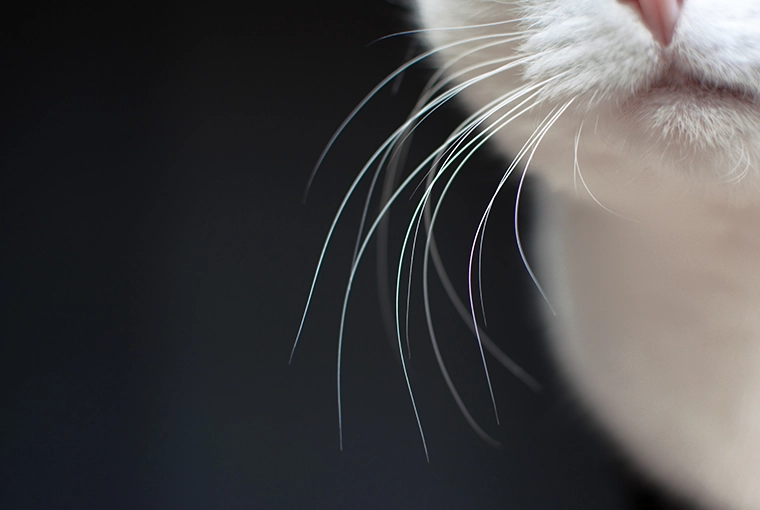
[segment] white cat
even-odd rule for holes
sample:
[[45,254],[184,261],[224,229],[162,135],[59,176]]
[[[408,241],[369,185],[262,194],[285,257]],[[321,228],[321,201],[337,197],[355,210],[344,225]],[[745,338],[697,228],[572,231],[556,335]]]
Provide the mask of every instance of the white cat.
[[[611,437],[638,466],[673,493],[713,509],[760,510],[760,150],[760,3],[756,0],[416,0],[416,11],[421,33],[450,84],[433,92],[417,115],[420,119],[442,99],[460,98],[473,116],[443,147],[428,185],[442,187],[460,159],[486,139],[514,164],[513,174],[540,176],[537,278],[553,311],[546,313],[556,358],[579,397]],[[400,142],[404,126],[389,147]]]
[[[760,509],[760,128],[760,3],[754,0],[533,0],[511,1],[459,0],[418,0],[419,23],[428,29],[492,24],[470,29],[424,31],[431,47],[451,46],[436,55],[452,76],[480,63],[509,58],[457,77],[458,84],[495,69],[494,75],[466,88],[460,95],[472,111],[533,84],[539,94],[526,104],[534,107],[495,134],[496,147],[513,158],[552,111],[570,104],[537,144],[529,169],[543,178],[540,273],[557,316],[549,318],[556,355],[580,396],[619,445],[648,472],[677,493],[715,508]],[[490,116],[494,123],[516,100]]]

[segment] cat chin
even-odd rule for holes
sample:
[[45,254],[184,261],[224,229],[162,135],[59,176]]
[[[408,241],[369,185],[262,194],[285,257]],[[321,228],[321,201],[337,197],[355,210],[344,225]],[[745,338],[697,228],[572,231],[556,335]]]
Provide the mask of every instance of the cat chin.
[[[593,105],[577,100],[548,131],[531,159],[529,172],[540,175],[552,188],[595,200],[584,191],[583,177],[596,198],[615,203],[625,202],[623,195],[632,194],[632,181],[648,182],[639,192],[649,194],[653,188],[677,196],[686,190],[722,201],[728,200],[737,204],[760,204],[760,113],[754,103],[732,94],[706,91],[700,88],[662,88],[652,89],[619,101],[610,101]],[[509,160],[530,137],[549,113],[566,104],[560,100],[543,103],[534,113],[517,119],[508,130],[498,133],[497,147]],[[478,97],[467,97],[479,105]]]
[[640,125],[645,132],[650,133],[667,144],[688,148],[695,152],[721,152],[724,147],[740,145],[745,146],[755,146],[760,136],[760,116],[759,105],[754,96],[736,90],[720,88],[708,88],[696,83],[679,83],[658,85],[634,96],[621,105],[622,118]]
[[[564,146],[563,151],[567,153],[575,130],[582,146],[589,147],[586,158],[592,161],[586,170],[593,173],[613,170],[631,179],[645,170],[663,177],[674,174],[689,179],[684,185],[709,188],[711,193],[726,194],[756,201],[760,194],[760,101],[754,93],[740,88],[720,85],[707,85],[692,79],[662,79],[641,90],[603,99],[581,95],[575,98],[574,104],[554,126],[557,136],[549,133],[546,138],[553,148]],[[540,110],[547,111],[552,105],[555,109],[571,98],[563,96],[547,98]],[[562,167],[562,163],[554,160],[545,165],[551,168]],[[592,163],[602,160],[602,166]]]
[[606,116],[600,116],[598,121],[600,137],[621,154],[620,169],[631,166],[624,161],[629,157],[638,162],[638,167],[651,169],[661,176],[674,173],[684,177],[693,184],[733,195],[747,195],[745,199],[757,199],[760,182],[760,143],[760,116],[756,109],[748,107],[742,100],[731,96],[705,94],[700,90],[678,91],[655,89],[626,103],[617,111],[613,110]]
[[[591,107],[577,100],[547,131],[530,159],[528,174],[539,177],[549,188],[592,202],[600,201],[604,204],[617,204],[613,208],[626,215],[646,206],[640,197],[658,195],[664,200],[689,193],[739,205],[760,204],[760,132],[760,118],[754,110],[738,105],[729,109],[719,103],[734,100],[725,98],[712,103],[704,101],[697,103],[695,97],[667,97],[667,92],[653,91],[649,95],[632,98],[619,104],[608,102]],[[491,147],[502,153],[506,161],[510,161],[537,131],[550,114],[565,103],[548,101],[511,122],[508,129],[499,130]],[[479,96],[476,90],[467,90],[462,98],[473,108],[479,107],[491,96]],[[524,168],[520,165],[515,173],[518,177]]]

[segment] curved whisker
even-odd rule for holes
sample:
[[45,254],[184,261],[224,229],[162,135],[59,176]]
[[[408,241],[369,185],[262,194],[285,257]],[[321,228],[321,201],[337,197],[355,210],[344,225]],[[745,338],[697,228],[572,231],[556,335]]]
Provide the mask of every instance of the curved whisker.
[[[578,159],[578,154],[579,142],[584,123],[582,122],[575,137],[574,146],[574,161],[573,165],[574,177],[574,182],[577,174],[577,177],[588,194],[596,204],[609,213],[622,219],[625,219],[629,221],[634,221],[612,210],[600,202],[597,198],[591,191],[584,178],[581,171]],[[576,185],[576,196],[577,194],[577,183]]]
[[536,150],[541,140],[546,133],[567,108],[574,102],[575,98],[572,98],[562,107],[558,111],[541,134],[534,147],[526,163],[518,186],[515,204],[514,227],[518,248],[525,267],[533,281],[553,315],[556,316],[556,312],[548,298],[546,293],[537,278],[525,254],[519,231],[519,207],[522,189],[529,165]]
[[[427,186],[413,214],[403,241],[396,282],[395,313],[396,340],[408,392],[426,456],[429,460],[427,444],[403,352],[404,337],[409,350],[409,315],[412,273],[419,232],[423,217],[428,231],[423,265],[424,283],[426,288],[433,227],[441,205],[449,187],[471,156],[499,130],[538,104],[537,98],[546,84],[560,76],[518,88],[509,95],[493,100],[468,117],[438,148],[431,153],[392,191],[400,161],[405,157],[405,145],[416,129],[440,107],[469,87],[528,62],[532,57],[505,57],[478,63],[450,74],[443,81],[440,74],[429,81],[417,105],[406,121],[387,138],[366,162],[347,190],[329,228],[322,247],[290,358],[291,363],[298,344],[328,246],[349,201],[372,167],[376,165],[364,203],[342,306],[337,349],[337,388],[339,441],[342,450],[343,444],[342,387],[342,359],[348,303],[358,266],[369,243],[378,230],[382,232],[391,206],[429,164]],[[463,52],[462,58],[494,46],[517,40],[525,34],[489,34],[450,43],[428,51],[406,63],[389,75],[368,94],[340,125],[321,154],[310,176],[307,191],[327,153],[348,124],[377,92],[411,66],[436,53],[461,45],[496,39]],[[440,368],[459,407],[476,432],[491,442],[496,442],[477,426],[455,389],[438,350],[432,323],[427,323]],[[400,312],[401,277],[408,246],[410,247],[409,278],[407,287],[405,333],[401,335]],[[383,170],[388,170],[380,203],[381,209],[365,232],[370,206]],[[463,159],[452,172],[435,205],[434,212],[429,216],[430,199],[437,182],[459,157]],[[487,347],[500,361],[535,388],[536,383],[488,340]],[[498,423],[498,412],[484,353],[484,344],[476,321],[473,326],[485,372],[493,407]],[[484,123],[514,101],[515,106],[475,134]],[[425,298],[426,316],[430,320],[429,300]],[[443,91],[444,86],[461,79],[462,81]],[[471,77],[466,76],[488,67],[492,68]]]
[[[343,429],[342,422],[342,384],[341,379],[343,342],[348,301],[358,265],[366,249],[373,234],[387,212],[403,191],[419,174],[422,170],[432,159],[445,150],[451,142],[452,136],[434,151],[416,168],[407,177],[383,206],[380,212],[368,230],[365,239],[357,253],[356,261],[352,265],[344,297],[340,323],[340,327],[338,343],[337,384],[340,446],[342,450]],[[418,411],[411,386],[405,359],[401,355],[401,362],[410,398],[427,458],[429,458],[427,446]],[[399,352],[403,351],[398,317],[399,295],[397,286],[396,301],[397,337]],[[526,102],[539,93],[534,91],[531,96],[518,105],[515,109]],[[526,109],[508,119],[508,123],[528,109]],[[466,160],[455,170],[458,174]],[[421,205],[412,217],[418,217]],[[404,243],[405,247],[409,238],[409,230]],[[539,87],[537,85],[526,89],[530,91]],[[487,137],[477,145],[482,145],[489,138]],[[431,189],[427,189],[426,196],[428,196]],[[366,173],[366,166],[361,173]],[[441,176],[440,172],[436,179]],[[478,137],[483,136],[482,132]],[[506,122],[500,126],[505,126]]]
[[489,28],[504,25],[518,23],[524,20],[522,18],[515,18],[505,20],[480,24],[446,27],[438,27],[422,29],[417,29],[398,32],[381,37],[369,44],[374,44],[381,41],[401,36],[422,34],[427,33],[449,31],[468,30],[472,29]]
[[[472,285],[472,269],[475,247],[480,236],[484,235],[487,221],[496,198],[513,171],[528,151],[532,148],[526,164],[518,189],[515,207],[518,211],[521,188],[528,166],[539,143],[548,130],[565,110],[572,104],[573,100],[569,100],[564,106],[549,113],[533,134],[518,153],[503,176],[484,213],[475,234],[471,250],[468,277],[468,283],[471,317],[476,334],[479,338],[479,329],[475,312]],[[524,264],[543,297],[548,300],[525,257],[517,226],[517,212],[515,218],[515,230],[518,247]],[[549,307],[553,309],[549,303]]]
[[375,95],[383,88],[397,77],[401,73],[420,62],[435,54],[460,45],[482,40],[506,37],[501,34],[488,34],[481,36],[475,37],[446,44],[430,50],[407,62],[390,74],[374,87],[357,105],[342,122],[330,138],[322,152],[320,154],[307,182],[303,200],[305,201],[312,183],[326,156],[338,138],[347,126]]
[[[408,130],[415,122],[420,117],[424,118],[447,101],[472,84],[498,73],[501,69],[498,69],[472,79],[440,95],[428,104],[420,111],[395,130],[393,134],[376,150],[361,170],[350,186],[341,203],[328,230],[318,261],[297,335],[292,349],[290,358],[291,362],[301,335],[306,316],[312,300],[314,291],[327,248],[340,218],[355,190],[374,162],[385,153],[386,149],[396,143],[400,136]],[[424,163],[425,164],[431,160],[446,146],[446,141],[440,148],[429,156]]]
[[[337,380],[339,435],[340,449],[342,449],[343,436],[342,415],[342,383],[341,379],[343,342],[348,301],[358,265],[377,227],[402,192],[419,174],[426,165],[447,148],[453,137],[449,137],[441,146],[430,154],[418,167],[414,169],[383,206],[380,212],[368,230],[364,240],[357,253],[355,261],[352,265],[344,297],[340,323],[338,343]],[[323,259],[329,239],[342,212],[355,187],[367,171],[371,162],[375,160],[380,151],[384,150],[395,136],[391,136],[376,152],[357,177],[345,197],[334,220],[320,256],[319,268]],[[425,438],[409,377],[405,359],[401,356],[402,369],[404,373],[408,391],[418,425],[426,456],[429,460],[429,455]],[[399,326],[397,318],[397,334],[399,353],[403,350]],[[405,125],[398,129],[395,133],[399,133],[408,126],[409,120]],[[396,315],[398,318],[398,288],[396,297],[397,309]],[[415,219],[419,213],[420,205],[414,215]],[[406,233],[405,246],[408,240],[409,232]],[[540,87],[536,85],[526,90],[530,90]],[[298,336],[293,349],[297,346]],[[532,97],[539,93],[534,91]],[[426,196],[431,191],[427,189]],[[523,105],[530,98],[523,101]],[[457,171],[461,170],[461,164]],[[486,142],[482,141],[479,146]]]
[[[540,93],[540,89],[529,96],[494,123],[486,128],[460,150],[457,154],[464,154],[471,146],[476,145],[465,156],[458,166],[453,172],[441,193],[441,197],[445,195],[459,173],[473,154],[496,133],[515,119],[538,104],[537,101],[513,115],[513,113]],[[483,360],[488,386],[498,423],[498,413],[489,374],[485,360],[482,343],[479,337],[476,324],[475,323],[477,341]],[[436,205],[431,218],[431,232],[443,202],[441,198]],[[431,183],[426,192],[426,197],[430,194],[435,183],[441,176],[446,168],[442,168]],[[425,205],[425,199],[422,199],[413,216],[413,223]],[[430,247],[430,237],[429,235],[425,247],[425,259],[428,258]],[[411,225],[404,240],[404,248],[408,240],[411,229]],[[398,316],[398,291],[397,293],[397,318]],[[445,371],[445,365],[443,366],[439,363],[440,368]],[[481,122],[489,116],[485,115]],[[493,110],[498,110],[501,106]]]
[[[450,301],[454,307],[457,313],[474,335],[474,327],[470,318],[469,312],[456,291],[449,277],[441,258],[432,232],[430,232],[431,239],[430,244],[430,257],[437,275]],[[480,335],[485,348],[504,367],[533,391],[539,393],[542,389],[542,385],[498,347],[485,331],[481,330]],[[423,268],[423,280],[428,277]]]

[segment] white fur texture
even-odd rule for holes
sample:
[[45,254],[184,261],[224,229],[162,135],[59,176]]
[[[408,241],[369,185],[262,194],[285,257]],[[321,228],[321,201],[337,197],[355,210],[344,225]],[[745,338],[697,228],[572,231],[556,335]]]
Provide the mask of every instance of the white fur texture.
[[[524,61],[462,91],[461,98],[473,112],[523,86],[545,82],[532,104],[533,108],[497,133],[495,144],[506,156],[514,156],[553,109],[573,101],[537,147],[528,172],[542,176],[544,214],[539,233],[541,275],[558,316],[549,318],[557,358],[581,399],[620,446],[647,473],[674,492],[714,509],[760,510],[760,188],[760,3],[755,0],[685,0],[672,43],[666,49],[656,42],[630,3],[617,0],[416,0],[419,21],[431,48],[448,46],[438,54],[438,64],[460,83],[503,65],[503,58],[516,57]],[[498,38],[498,34],[521,34],[518,39]],[[488,24],[470,29],[443,29]]]

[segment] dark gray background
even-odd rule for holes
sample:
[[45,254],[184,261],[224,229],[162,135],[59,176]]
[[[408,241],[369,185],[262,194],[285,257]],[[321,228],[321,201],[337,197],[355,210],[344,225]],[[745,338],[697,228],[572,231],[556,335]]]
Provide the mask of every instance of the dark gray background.
[[[368,155],[405,117],[427,75],[424,69],[406,75],[397,96],[384,91],[351,126],[326,161],[304,206],[301,197],[309,172],[333,130],[370,88],[406,59],[409,37],[368,44],[377,38],[408,27],[404,8],[377,0],[319,2],[180,3],[146,7],[127,4],[27,5],[2,21],[0,141],[0,316],[0,375],[6,397],[2,413],[0,505],[4,508],[269,508],[622,509],[614,465],[557,379],[543,346],[530,284],[513,249],[511,188],[495,214],[486,251],[486,296],[492,336],[546,386],[536,395],[489,359],[503,424],[495,425],[475,343],[434,284],[434,305],[443,347],[455,379],[474,414],[505,446],[495,450],[477,438],[457,410],[434,363],[419,305],[419,285],[412,306],[412,377],[431,453],[430,464],[425,460],[399,364],[382,328],[371,253],[359,274],[347,326],[344,383],[345,451],[339,452],[335,387],[335,357],[339,314],[356,224],[349,221],[337,232],[293,366],[287,362],[322,241],[343,192]],[[440,243],[461,290],[470,237],[505,164],[486,155],[474,163],[441,220]],[[461,118],[452,108],[417,135],[417,158]]]

